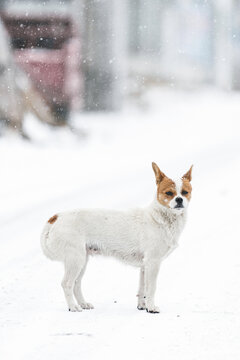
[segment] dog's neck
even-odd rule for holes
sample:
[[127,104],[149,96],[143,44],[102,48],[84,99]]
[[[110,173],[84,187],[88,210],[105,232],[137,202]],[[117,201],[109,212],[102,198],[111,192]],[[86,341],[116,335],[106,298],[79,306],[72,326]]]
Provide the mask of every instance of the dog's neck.
[[179,214],[168,208],[164,206],[159,203],[156,196],[155,197],[153,201],[150,205],[149,207],[149,211],[151,216],[157,223],[162,224],[166,224],[170,227],[174,226],[175,224],[181,222],[179,223],[185,222],[187,214],[187,210],[185,209]]

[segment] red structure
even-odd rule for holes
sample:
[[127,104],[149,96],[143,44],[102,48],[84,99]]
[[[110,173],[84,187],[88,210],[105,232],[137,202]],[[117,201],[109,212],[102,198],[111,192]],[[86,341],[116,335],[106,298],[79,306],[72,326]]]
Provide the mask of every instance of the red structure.
[[56,118],[60,122],[65,122],[71,109],[79,107],[81,102],[81,87],[80,64],[80,40],[73,23],[72,17],[68,15],[49,15],[39,16],[27,14],[10,14],[6,12],[2,14],[2,18],[9,33],[16,62],[28,75],[51,109]]

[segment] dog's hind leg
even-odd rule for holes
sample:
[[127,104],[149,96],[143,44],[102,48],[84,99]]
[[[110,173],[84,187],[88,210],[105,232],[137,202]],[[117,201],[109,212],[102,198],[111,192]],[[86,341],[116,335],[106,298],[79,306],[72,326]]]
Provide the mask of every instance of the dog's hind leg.
[[86,260],[85,264],[77,278],[74,285],[74,294],[77,301],[81,308],[86,309],[92,309],[94,308],[92,304],[85,301],[84,296],[83,298],[82,290],[81,286],[82,278],[85,272],[88,260],[88,257],[86,257]]
[[146,309],[145,298],[145,291],[144,274],[144,267],[141,267],[140,272],[139,290],[138,291],[138,304],[137,308],[140,310],[144,310]]
[[73,290],[75,282],[77,278],[81,272],[84,267],[85,263],[85,254],[83,254],[80,257],[75,254],[73,256],[72,252],[71,254],[66,255],[64,263],[65,267],[65,272],[64,277],[62,281],[62,286],[68,307],[69,311],[81,311],[81,307],[75,303],[73,296]]

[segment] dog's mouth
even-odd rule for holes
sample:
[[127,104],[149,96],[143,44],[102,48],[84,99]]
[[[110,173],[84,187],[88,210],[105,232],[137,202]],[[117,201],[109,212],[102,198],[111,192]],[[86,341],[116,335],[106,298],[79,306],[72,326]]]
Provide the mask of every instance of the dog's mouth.
[[177,204],[174,208],[175,209],[179,209],[179,210],[184,208],[185,207],[181,204]]

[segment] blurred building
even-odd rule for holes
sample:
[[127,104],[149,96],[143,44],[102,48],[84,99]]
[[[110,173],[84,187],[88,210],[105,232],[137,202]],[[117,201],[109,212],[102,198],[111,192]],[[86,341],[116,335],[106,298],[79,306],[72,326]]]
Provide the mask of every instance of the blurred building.
[[240,0],[218,0],[215,5],[217,15],[215,23],[216,30],[215,37],[215,63],[216,85],[227,90],[240,90]]
[[148,81],[181,86],[208,84],[215,84],[226,89],[240,89],[240,0],[88,0],[7,0],[0,0],[0,7],[5,14],[5,22],[9,30],[18,63],[36,83],[38,88],[50,103],[57,116],[66,118],[69,111],[80,108],[92,111],[106,111],[120,109],[124,98],[129,91],[128,78],[137,79],[139,86],[145,86]]
[[147,0],[129,0],[129,40],[130,64],[131,74],[141,75],[142,79],[152,79],[156,81],[165,82],[173,86],[177,84],[181,86],[191,85],[212,84],[227,90],[240,90],[240,0]]
[[138,72],[142,73],[149,77],[171,83],[175,82],[180,83],[195,82],[200,83],[213,81],[213,62],[214,40],[214,11],[212,1],[198,0],[171,0],[167,1],[161,0],[129,0],[130,29],[129,48],[130,50],[132,70]]

